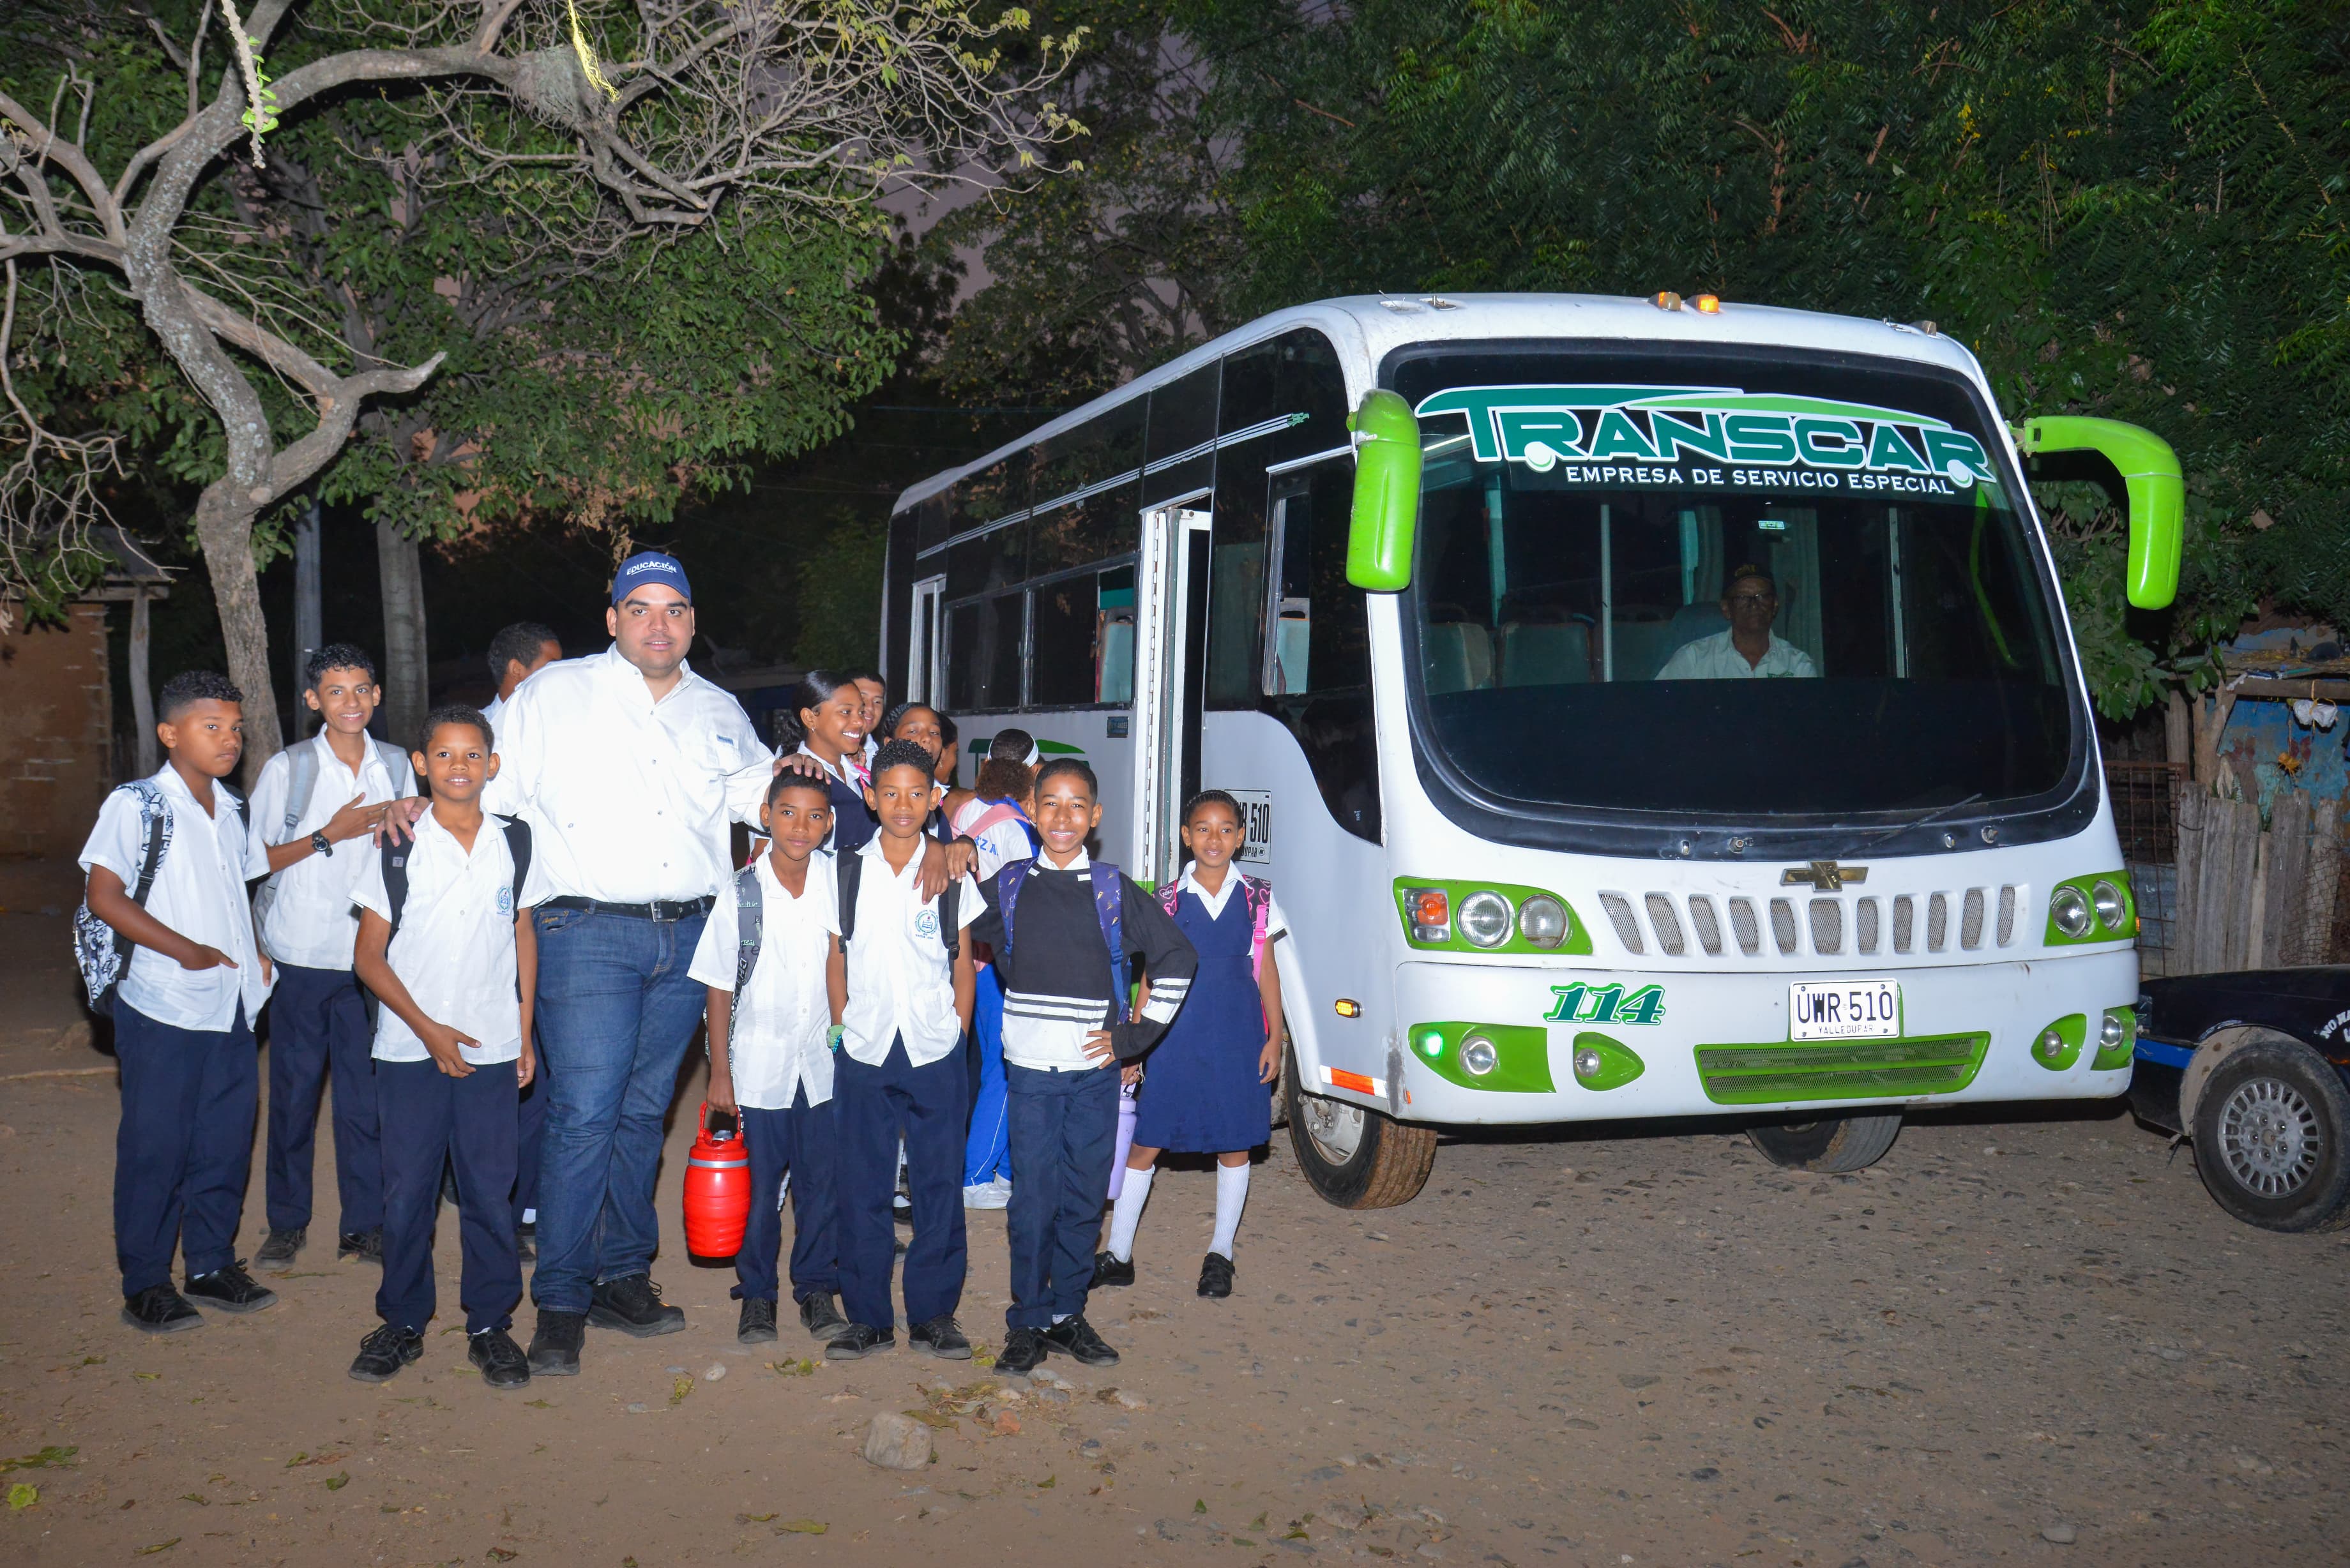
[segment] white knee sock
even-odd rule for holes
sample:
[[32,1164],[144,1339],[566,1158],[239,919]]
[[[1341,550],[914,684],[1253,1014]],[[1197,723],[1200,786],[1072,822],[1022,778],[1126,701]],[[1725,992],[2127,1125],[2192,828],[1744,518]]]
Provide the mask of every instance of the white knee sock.
[[1218,1165],[1217,1170],[1215,1228],[1210,1250],[1231,1260],[1237,1230],[1244,1206],[1250,1180],[1251,1167],[1246,1163],[1237,1166]]
[[1151,1186],[1154,1172],[1152,1168],[1137,1169],[1128,1168],[1125,1173],[1119,1195],[1115,1201],[1108,1250],[1119,1262],[1130,1262],[1140,1217]]

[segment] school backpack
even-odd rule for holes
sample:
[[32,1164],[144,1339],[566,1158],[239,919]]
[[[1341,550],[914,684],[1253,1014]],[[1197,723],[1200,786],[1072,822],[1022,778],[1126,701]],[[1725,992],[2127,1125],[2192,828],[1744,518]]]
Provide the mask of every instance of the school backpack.
[[[321,771],[315,739],[298,743],[286,752],[289,773],[287,801],[277,843],[288,842],[312,801]],[[278,893],[284,871],[272,873],[254,895],[253,903],[256,931],[263,929]],[[412,765],[408,754],[389,742],[369,739],[397,784],[405,768],[412,777]]]
[[738,930],[738,954],[734,994],[739,1002],[760,955],[763,941],[764,892],[757,876],[758,856],[736,872],[735,888]]
[[[1111,963],[1112,996],[1118,1016],[1124,1017],[1128,994],[1128,957],[1122,936],[1122,906],[1123,873],[1117,866],[1097,860],[1090,862],[1090,884],[1097,919]],[[1033,859],[1006,864],[998,875],[997,885],[1004,938],[1003,951],[1008,957],[1013,945],[1015,910],[1020,892],[1035,864]]]
[[[864,855],[860,851],[843,852],[836,855],[837,912],[840,941],[845,950],[853,935]],[[962,926],[957,919],[961,877],[951,881],[937,900],[941,919],[941,936],[951,964],[957,952]],[[748,963],[737,959],[740,976],[748,977]],[[755,950],[752,951],[751,960],[755,961]],[[750,867],[740,875],[750,875]]]
[[[1252,973],[1261,977],[1272,896],[1270,881],[1238,872],[1252,929]],[[1163,909],[1171,919],[1177,915],[1182,886],[1180,880],[1159,888],[1159,895]]]
[[[86,897],[74,916],[73,932],[76,958],[92,1013],[111,1018],[120,982],[128,967],[133,941],[91,913]],[[148,777],[118,785],[118,793],[128,792],[136,800],[141,819],[140,869],[128,892],[132,901],[143,909],[172,836],[173,817],[160,788]],[[229,800],[242,834],[245,821],[245,800],[217,780],[213,787]]]
[[993,826],[1008,820],[1017,823],[1028,842],[1031,858],[1041,850],[1041,842],[1037,830],[1015,801],[1007,798],[983,803],[988,808],[971,822],[967,827],[959,830],[958,836],[974,841]]

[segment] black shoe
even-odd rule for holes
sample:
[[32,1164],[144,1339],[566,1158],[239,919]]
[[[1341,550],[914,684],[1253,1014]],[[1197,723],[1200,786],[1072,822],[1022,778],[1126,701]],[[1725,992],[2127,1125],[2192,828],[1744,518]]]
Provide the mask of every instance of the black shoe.
[[746,1298],[742,1302],[738,1323],[737,1340],[743,1344],[765,1343],[776,1341],[776,1304],[774,1301],[756,1298]]
[[847,1324],[825,1347],[826,1359],[858,1359],[880,1350],[894,1348],[896,1341],[894,1330],[885,1330],[853,1322]]
[[254,1261],[256,1266],[265,1269],[289,1267],[307,1242],[307,1227],[269,1230]]
[[1003,1348],[996,1356],[994,1371],[1009,1376],[1024,1376],[1045,1360],[1049,1349],[1038,1331],[1026,1327],[1014,1327],[1009,1330]]
[[1135,1266],[1131,1259],[1120,1261],[1107,1250],[1097,1254],[1094,1272],[1089,1289],[1131,1286],[1136,1279]]
[[202,1327],[202,1315],[180,1293],[168,1283],[151,1286],[126,1297],[121,1314],[124,1322],[146,1334],[168,1334]]
[[800,1323],[814,1338],[828,1341],[847,1326],[847,1321],[839,1310],[833,1293],[818,1292],[803,1298],[798,1303]]
[[962,1333],[951,1314],[942,1314],[927,1322],[910,1327],[908,1335],[910,1345],[941,1359],[970,1360],[972,1353],[971,1342]]
[[619,1330],[637,1337],[650,1337],[681,1331],[687,1326],[683,1309],[662,1303],[660,1289],[647,1274],[635,1274],[595,1285],[588,1320],[597,1325]]
[[1080,1314],[1039,1332],[1048,1348],[1071,1356],[1085,1366],[1114,1366],[1119,1362],[1119,1355],[1103,1340]]
[[363,1339],[359,1352],[348,1368],[348,1376],[355,1380],[372,1383],[386,1382],[407,1366],[421,1360],[423,1353],[423,1338],[418,1331],[388,1324],[374,1330]]
[[359,1261],[381,1264],[383,1261],[383,1235],[380,1226],[365,1231],[343,1233],[338,1237],[337,1256],[338,1262],[355,1258]]
[[1232,1295],[1235,1269],[1232,1262],[1223,1254],[1211,1251],[1204,1256],[1197,1286],[1197,1293],[1201,1298],[1220,1299]]
[[585,1314],[541,1308],[527,1356],[529,1371],[537,1376],[576,1376],[579,1369],[579,1351],[584,1341]]
[[524,1352],[505,1329],[494,1329],[469,1336],[468,1355],[470,1362],[481,1371],[484,1384],[494,1389],[512,1389],[526,1386],[530,1378],[530,1367]]
[[515,1243],[518,1261],[526,1262],[535,1261],[536,1254],[535,1246],[536,1222],[522,1222],[515,1227]]
[[254,1280],[240,1261],[203,1275],[190,1277],[185,1287],[186,1295],[227,1312],[242,1314],[261,1311],[277,1303],[277,1294]]

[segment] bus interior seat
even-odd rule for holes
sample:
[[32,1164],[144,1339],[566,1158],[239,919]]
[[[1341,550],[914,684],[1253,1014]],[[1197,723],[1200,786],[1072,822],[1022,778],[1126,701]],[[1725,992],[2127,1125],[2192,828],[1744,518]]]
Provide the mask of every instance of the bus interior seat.
[[1670,640],[1673,630],[1669,611],[1663,607],[1625,606],[1616,606],[1612,630],[1613,678],[1616,681],[1643,681],[1652,679],[1677,644]]
[[1422,650],[1427,691],[1432,695],[1486,688],[1492,684],[1493,661],[1491,634],[1485,627],[1467,620],[1433,620],[1425,629]]
[[1702,600],[1681,607],[1672,617],[1666,659],[1690,642],[1726,630],[1729,623],[1722,614],[1717,601]]
[[1501,685],[1505,688],[1589,682],[1590,679],[1590,627],[1578,620],[1526,620],[1505,621],[1499,629]]

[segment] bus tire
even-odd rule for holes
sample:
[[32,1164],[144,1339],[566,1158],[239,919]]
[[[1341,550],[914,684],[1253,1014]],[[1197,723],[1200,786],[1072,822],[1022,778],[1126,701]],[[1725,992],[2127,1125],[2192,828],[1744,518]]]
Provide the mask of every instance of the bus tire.
[[1284,1073],[1288,1127],[1298,1166],[1319,1197],[1344,1210],[1395,1207],[1409,1201],[1423,1188],[1432,1168],[1438,1137],[1432,1127],[1403,1123],[1377,1111],[1348,1102],[1301,1092],[1293,1058]]
[[2235,1049],[2212,1070],[2198,1099],[2192,1129],[2196,1166],[2209,1194],[2225,1211],[2249,1224],[2285,1233],[2325,1231],[2350,1225],[2350,1095],[2333,1065],[2298,1042],[2265,1039]]
[[1826,1173],[1854,1172],[1873,1165],[1889,1150],[1899,1131],[1903,1116],[1897,1111],[1838,1116],[1815,1116],[1808,1120],[1751,1125],[1747,1134],[1754,1147],[1773,1164],[1787,1168]]

